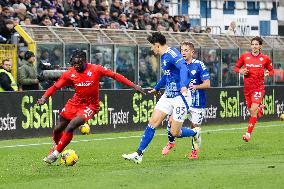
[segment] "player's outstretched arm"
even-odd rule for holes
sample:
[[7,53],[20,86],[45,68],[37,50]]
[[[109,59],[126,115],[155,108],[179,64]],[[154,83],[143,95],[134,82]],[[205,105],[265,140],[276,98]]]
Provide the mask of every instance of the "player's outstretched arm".
[[51,96],[57,91],[57,86],[56,88],[54,84],[53,86],[52,86],[48,89],[47,90],[44,94],[40,99],[38,99],[37,103],[41,105],[45,103],[47,99]]
[[115,73],[114,71],[114,75],[115,76],[111,77],[117,81],[129,86],[130,87],[134,89],[134,90],[143,94],[147,94],[146,93],[142,87],[140,86],[135,84],[131,81],[122,75],[118,73]]
[[41,105],[45,103],[47,99],[45,96],[42,96],[41,98],[37,100],[37,104]]
[[67,74],[67,72],[64,72],[63,74],[54,85],[47,89],[43,96],[39,99],[38,99],[37,103],[40,104],[40,105],[45,103],[47,99],[51,96],[59,89],[63,87],[68,85],[72,85],[72,83],[70,79],[68,78],[70,78]]
[[136,91],[141,93],[145,95],[146,95],[146,93],[142,87],[133,83],[133,84],[132,88]]
[[138,85],[135,84],[131,81],[121,74],[111,71],[111,70],[101,66],[98,67],[100,67],[100,71],[103,76],[107,76],[112,78],[117,81],[122,83],[134,89],[134,90],[143,94],[147,94],[146,93],[142,87]]
[[202,84],[198,85],[194,85],[193,83],[190,83],[189,88],[192,90],[206,89],[210,88],[211,84],[210,86],[210,80],[208,79],[209,80],[204,80]]
[[274,75],[274,71],[272,63],[269,57],[267,57],[266,60],[266,62],[264,66],[266,70],[265,72],[265,76],[273,77],[272,76]]
[[160,79],[159,81],[154,88],[147,92],[150,94],[152,94],[156,96],[161,95],[160,89],[165,86],[166,82],[166,75],[163,75]]

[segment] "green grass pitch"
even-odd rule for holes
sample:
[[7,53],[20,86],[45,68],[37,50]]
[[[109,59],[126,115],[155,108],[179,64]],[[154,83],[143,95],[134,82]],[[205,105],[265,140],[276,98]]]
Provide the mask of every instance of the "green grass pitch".
[[47,165],[41,160],[47,154],[52,142],[52,138],[41,138],[10,140],[0,141],[0,188],[22,188],[52,189],[57,188],[91,188],[106,189],[110,188],[119,189],[154,189],[159,188],[166,189],[170,188],[183,189],[198,188],[211,189],[216,188],[264,189],[283,188],[284,184],[284,122],[276,121],[272,122],[259,122],[254,131],[251,141],[247,143],[241,140],[242,135],[246,130],[246,124],[214,126],[204,126],[202,130],[202,146],[199,160],[188,160],[187,155],[190,150],[190,139],[177,139],[177,147],[167,156],[161,156],[161,150],[167,141],[166,129],[158,129],[152,142],[144,155],[142,164],[137,165],[120,157],[124,153],[134,152],[139,144],[143,131],[118,133],[99,134],[84,136],[75,136],[72,143],[66,148],[75,150],[79,156],[79,160],[75,166],[69,167],[58,165]]

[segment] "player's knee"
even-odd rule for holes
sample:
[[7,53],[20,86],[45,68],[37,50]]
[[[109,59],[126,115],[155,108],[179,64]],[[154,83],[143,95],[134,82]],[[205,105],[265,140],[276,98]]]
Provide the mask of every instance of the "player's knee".
[[155,127],[155,128],[159,126],[159,124],[160,124],[158,119],[152,118],[149,120],[149,124],[154,127]]
[[65,132],[72,133],[73,133],[76,128],[73,127],[68,125],[66,129],[65,128]]
[[53,132],[62,132],[63,131],[65,127],[61,126],[55,126],[53,130],[55,131]]
[[180,135],[180,130],[173,129],[170,131],[172,136],[177,137],[181,136]]
[[256,107],[251,107],[250,111],[250,115],[255,117],[256,115],[257,117],[258,108],[257,107],[255,108]]
[[75,132],[73,131],[81,125],[78,125],[73,122],[74,123],[70,122],[66,128],[65,131],[68,132]]

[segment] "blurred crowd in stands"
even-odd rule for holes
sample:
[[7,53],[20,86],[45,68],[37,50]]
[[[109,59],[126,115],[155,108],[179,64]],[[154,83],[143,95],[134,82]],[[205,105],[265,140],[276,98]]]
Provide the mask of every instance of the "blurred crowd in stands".
[[25,25],[55,26],[70,27],[93,28],[121,29],[140,30],[169,31],[182,32],[211,33],[211,28],[191,27],[189,16],[170,16],[168,6],[163,4],[161,0],[157,0],[154,5],[150,5],[148,1],[142,0],[60,0],[0,0],[0,43],[10,43],[11,37],[14,31],[13,27],[18,24]]

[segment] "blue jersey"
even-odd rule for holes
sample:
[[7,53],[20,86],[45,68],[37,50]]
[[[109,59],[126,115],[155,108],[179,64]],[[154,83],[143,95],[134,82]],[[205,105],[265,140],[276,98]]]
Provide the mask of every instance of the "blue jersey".
[[188,71],[186,65],[186,63],[179,51],[175,48],[168,48],[165,53],[161,56],[161,60],[162,66],[163,75],[160,80],[154,88],[156,91],[160,90],[160,88],[165,86],[165,93],[167,97],[172,98],[177,96],[181,94],[180,91],[182,87],[187,87],[187,89],[189,84]]
[[[190,64],[187,64],[188,72],[189,72],[190,82],[191,83],[194,85],[198,85],[202,84],[204,80],[209,80],[210,78],[209,72],[203,62],[196,59],[193,59]],[[198,108],[205,108],[206,104],[206,96],[204,88],[199,90],[191,90],[192,102],[192,103],[191,107]]]

